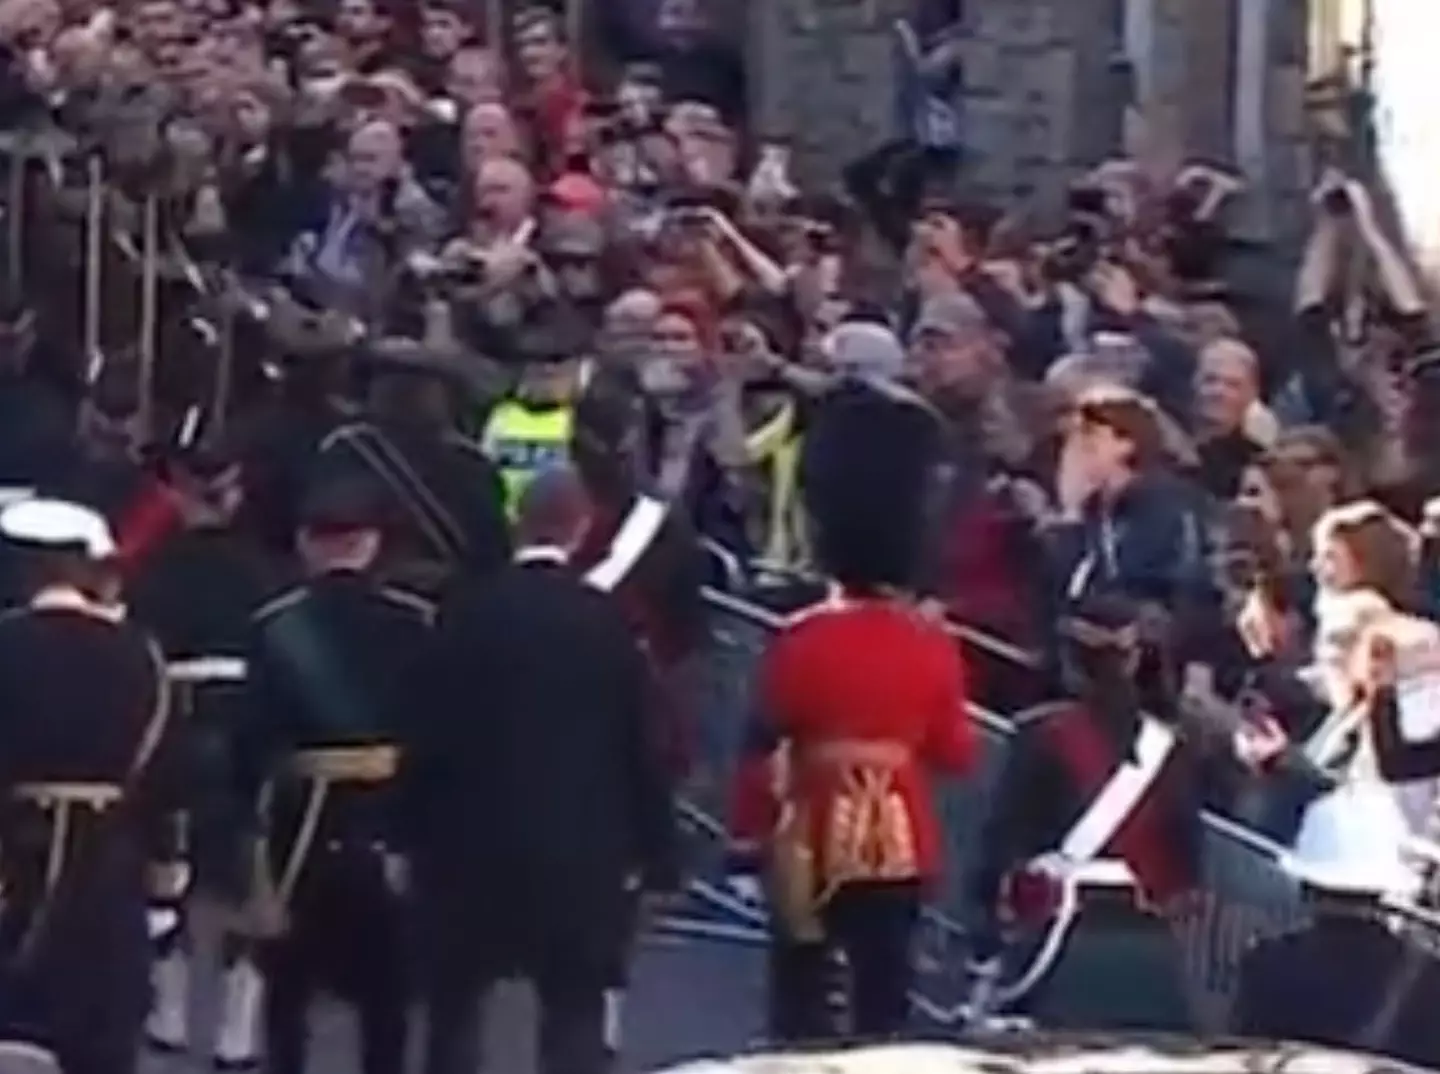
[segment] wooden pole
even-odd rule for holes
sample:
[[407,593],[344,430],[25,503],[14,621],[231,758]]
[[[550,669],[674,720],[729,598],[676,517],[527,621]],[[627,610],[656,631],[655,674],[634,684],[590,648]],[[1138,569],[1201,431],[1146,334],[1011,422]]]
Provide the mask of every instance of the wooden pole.
[[583,0],[566,0],[565,17],[565,27],[566,43],[573,74],[577,84],[583,86],[585,73],[584,56],[585,9]]
[[23,135],[16,139],[12,152],[8,180],[7,203],[7,264],[9,285],[18,292],[23,282],[24,264],[23,250],[25,226],[27,174],[30,154],[29,138]]
[[505,11],[503,0],[486,0],[485,17],[487,45],[502,64],[509,62],[506,41]]
[[219,331],[218,354],[211,411],[212,427],[217,435],[222,434],[225,428],[233,375],[234,343],[236,315],[232,304],[227,297],[222,301]]
[[159,201],[157,195],[151,193],[146,195],[143,209],[138,388],[138,417],[141,435],[147,443],[153,439],[154,427],[154,390],[158,321],[159,252],[158,247],[159,219]]
[[98,371],[102,349],[101,330],[104,236],[104,162],[100,153],[94,153],[87,159],[87,195],[85,225],[83,300],[83,337],[84,358],[87,370]]

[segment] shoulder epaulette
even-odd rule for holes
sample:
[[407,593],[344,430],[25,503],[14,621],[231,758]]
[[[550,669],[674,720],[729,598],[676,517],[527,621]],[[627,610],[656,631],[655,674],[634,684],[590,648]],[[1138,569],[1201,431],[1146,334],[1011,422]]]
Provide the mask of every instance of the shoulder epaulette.
[[332,430],[321,440],[318,451],[322,453],[330,450],[343,441],[348,439],[368,426],[368,422],[361,420],[354,420],[345,423]]
[[427,623],[433,621],[436,613],[436,605],[431,601],[409,591],[388,586],[384,586],[379,589],[380,596],[396,605],[421,615]]
[[781,629],[792,629],[817,618],[849,610],[852,606],[842,598],[827,597],[797,610],[785,617]]
[[261,606],[252,616],[252,620],[257,622],[271,617],[295,605],[305,598],[308,592],[305,586],[295,586],[274,597]]

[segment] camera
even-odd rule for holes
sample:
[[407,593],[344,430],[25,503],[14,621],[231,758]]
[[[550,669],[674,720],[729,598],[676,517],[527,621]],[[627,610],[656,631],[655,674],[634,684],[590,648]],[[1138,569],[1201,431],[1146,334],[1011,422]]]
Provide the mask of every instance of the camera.
[[1108,212],[1107,194],[1104,189],[1094,186],[1083,185],[1071,188],[1067,198],[1067,212],[1072,216],[1086,216],[1105,217]]
[[408,259],[405,266],[410,277],[426,288],[461,287],[480,287],[486,282],[486,268],[484,262],[474,258],[443,260],[424,253],[416,253]]
[[1342,185],[1336,185],[1326,192],[1321,199],[1321,205],[1325,212],[1335,216],[1347,216],[1354,212],[1349,193]]

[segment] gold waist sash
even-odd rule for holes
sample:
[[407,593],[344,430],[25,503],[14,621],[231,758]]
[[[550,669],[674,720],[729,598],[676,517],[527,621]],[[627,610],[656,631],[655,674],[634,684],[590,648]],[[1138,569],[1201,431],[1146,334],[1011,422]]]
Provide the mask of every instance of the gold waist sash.
[[398,747],[387,744],[317,748],[297,751],[291,758],[288,767],[289,774],[300,779],[331,784],[376,784],[392,780],[398,774],[400,755]]
[[[388,743],[362,746],[329,747],[300,750],[293,754],[287,766],[287,775],[309,782],[309,788],[294,839],[277,875],[271,869],[268,839],[260,840],[254,856],[250,914],[250,931],[259,936],[276,936],[288,928],[288,906],[313,847],[331,788],[338,786],[372,786],[390,782],[398,773],[400,754],[399,748]],[[266,812],[274,790],[273,784],[266,789]]]
[[74,807],[82,807],[96,813],[101,813],[117,804],[123,796],[123,788],[117,783],[74,781],[42,781],[17,784],[11,791],[11,797],[16,801],[48,811],[67,811]]
[[911,749],[904,744],[883,740],[837,739],[807,745],[798,749],[797,756],[800,764],[821,767],[848,767],[893,770],[909,764],[913,756]]
[[[784,748],[778,769],[777,788],[781,806],[780,820],[772,837],[771,896],[773,906],[794,939],[815,940],[822,934],[818,911],[839,886],[847,881],[908,879],[918,874],[918,855],[909,813],[894,781],[895,773],[913,761],[913,751],[902,743],[880,740],[839,739]],[[812,832],[810,805],[794,793],[794,768],[840,770],[843,778],[830,799],[824,831]],[[822,877],[814,842],[817,836],[823,849],[824,873]]]
[[35,923],[40,921],[58,885],[66,863],[72,825],[76,811],[81,810],[98,816],[120,803],[125,790],[117,783],[91,781],[36,781],[17,784],[10,792],[11,801],[35,807],[50,816],[49,836],[46,842],[43,884],[42,912],[37,914],[22,943],[22,949],[29,949],[39,931]]

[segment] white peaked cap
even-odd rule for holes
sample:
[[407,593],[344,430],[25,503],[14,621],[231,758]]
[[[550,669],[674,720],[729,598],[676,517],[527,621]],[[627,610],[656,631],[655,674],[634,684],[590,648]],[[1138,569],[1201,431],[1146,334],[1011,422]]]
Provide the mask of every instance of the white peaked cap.
[[1404,896],[1413,894],[1419,883],[1418,873],[1407,864],[1404,849],[1410,831],[1392,790],[1379,782],[1351,781],[1317,799],[1307,808],[1292,850],[1281,860],[1286,872],[1313,887],[1343,893]]
[[106,520],[92,509],[65,500],[42,498],[34,498],[13,503],[0,511],[0,535],[18,543],[61,549],[73,549],[97,561],[114,556],[117,550],[114,537]]

